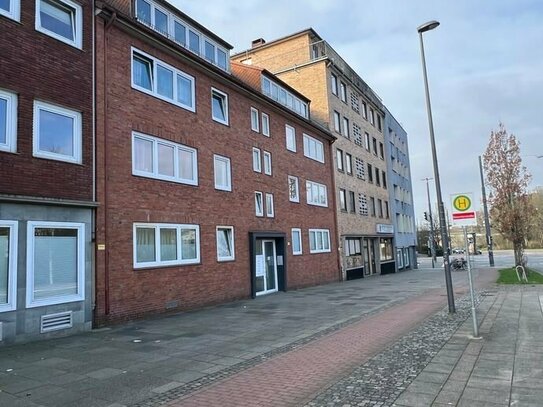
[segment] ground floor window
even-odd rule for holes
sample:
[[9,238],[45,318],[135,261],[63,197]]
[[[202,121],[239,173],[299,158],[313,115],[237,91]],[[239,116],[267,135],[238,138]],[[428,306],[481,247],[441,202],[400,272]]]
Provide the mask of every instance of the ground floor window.
[[361,255],[361,247],[360,238],[346,238],[345,241],[345,252],[346,256],[357,256]]
[[15,310],[16,304],[16,277],[17,255],[17,222],[13,221],[0,221],[0,312]]
[[410,261],[409,248],[404,248],[403,257],[404,261],[403,262],[405,267],[409,267],[410,265]]
[[234,228],[231,226],[219,226],[216,231],[217,243],[217,255],[218,261],[227,261],[235,259],[234,244]]
[[380,241],[380,259],[381,261],[385,261],[394,260],[393,252],[392,239],[393,238],[381,238]]
[[302,254],[302,248],[301,233],[301,229],[297,228],[293,228],[292,231],[292,249],[293,255],[298,255]]
[[309,229],[310,247],[310,253],[316,253],[329,252],[331,251],[330,246],[330,237],[329,230],[325,229]]
[[85,252],[84,237],[85,225],[81,223],[41,222],[28,222],[27,237],[27,307],[32,307],[84,300],[84,284]]
[[397,252],[397,256],[398,267],[399,269],[403,268],[403,254],[402,249],[398,248],[396,252]]

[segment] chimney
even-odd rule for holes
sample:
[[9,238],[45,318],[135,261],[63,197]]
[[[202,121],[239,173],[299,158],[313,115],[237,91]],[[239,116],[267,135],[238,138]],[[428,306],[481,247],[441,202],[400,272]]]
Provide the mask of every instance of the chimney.
[[266,42],[263,38],[260,38],[253,40],[251,46],[252,48],[256,48],[265,44]]

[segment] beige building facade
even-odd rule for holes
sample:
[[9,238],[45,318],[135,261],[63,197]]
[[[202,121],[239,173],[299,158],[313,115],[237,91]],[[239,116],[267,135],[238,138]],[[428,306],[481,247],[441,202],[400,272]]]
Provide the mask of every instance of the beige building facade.
[[253,41],[252,48],[232,56],[233,61],[263,67],[270,71],[311,100],[311,119],[329,128],[337,137],[334,147],[335,186],[338,228],[343,279],[352,279],[378,274],[390,273],[396,271],[393,227],[390,208],[385,151],[384,126],[385,111],[381,100],[350,66],[311,28],[268,43],[261,39]]

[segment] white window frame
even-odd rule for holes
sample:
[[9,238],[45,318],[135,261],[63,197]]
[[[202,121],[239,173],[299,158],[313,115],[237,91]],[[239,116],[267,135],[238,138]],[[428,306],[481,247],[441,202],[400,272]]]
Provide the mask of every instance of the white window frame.
[[17,111],[18,99],[16,94],[0,89],[0,98],[6,101],[6,143],[0,143],[0,151],[3,151],[15,153],[17,150]]
[[350,128],[349,119],[345,117],[343,117],[342,122],[342,135],[347,138],[350,138]]
[[[324,144],[318,140],[304,133],[303,135],[304,145],[304,156],[311,159],[319,162],[324,163]],[[312,150],[311,145],[314,145],[314,150],[315,154],[311,155]],[[319,145],[321,150],[318,149]],[[322,153],[319,154],[319,150]]]
[[[80,164],[82,163],[82,116],[80,112],[68,109],[56,105],[36,100],[34,101],[33,122],[33,156],[43,158]],[[64,116],[73,119],[73,127],[72,131],[73,143],[73,156],[68,156],[63,154],[59,154],[47,151],[42,151],[39,149],[40,135],[40,112],[41,110]]]
[[[132,88],[172,104],[192,112],[196,112],[195,93],[195,78],[188,74],[134,47],[131,47],[131,84]],[[138,85],[134,82],[133,63],[135,54],[138,54],[151,62],[151,83],[152,91]],[[173,72],[172,74],[173,80],[173,99],[171,99],[158,93],[158,82],[157,69],[158,65]],[[177,95],[178,91],[177,86],[177,75],[180,75],[191,83],[191,105],[185,105],[177,100]]]
[[[302,240],[302,232],[301,228],[292,228],[291,230],[292,250],[292,254],[295,255],[302,255],[303,253]],[[296,232],[298,235],[297,241],[298,241],[300,251],[295,251],[294,248],[294,241],[296,240],[295,235]]]
[[8,251],[9,261],[8,260],[7,302],[3,304],[0,303],[0,313],[16,310],[17,298],[17,274],[18,252],[18,221],[0,220],[0,227],[9,229]]
[[352,161],[352,155],[348,153],[345,153],[345,170],[346,174],[351,175],[353,174]]
[[64,7],[72,8],[74,11],[73,21],[72,22],[74,26],[74,40],[71,40],[43,27],[41,23],[41,0],[35,0],[35,28],[36,30],[67,44],[82,50],[83,24],[83,11],[81,5],[78,4],[69,0],[50,0]]
[[[264,197],[263,193],[259,191],[255,191],[255,199],[254,197],[255,205],[255,213],[257,217],[263,217],[264,215]],[[260,198],[261,206],[260,211],[258,210],[257,199],[258,195]]]
[[331,91],[334,95],[338,96],[338,76],[333,73],[331,73]]
[[[235,260],[235,246],[234,227],[232,226],[217,226],[216,229],[216,235],[217,257],[217,261],[222,262],[227,261],[231,261]],[[219,253],[219,231],[223,229],[226,229],[231,231],[231,250],[232,254],[231,256],[221,257]]]
[[[288,175],[288,187],[289,201],[299,203],[300,201],[299,178],[295,176]],[[290,191],[290,181],[292,180],[294,181],[296,196],[292,198]]]
[[253,147],[252,151],[253,171],[260,173],[262,172],[261,155],[261,151],[259,148]]
[[0,9],[0,15],[3,15],[9,18],[19,22],[20,20],[20,0],[10,0],[10,9],[8,10]]
[[[198,161],[197,150],[194,148],[145,134],[133,131],[132,134],[132,174],[138,176],[190,185],[198,186]],[[136,169],[135,152],[135,142],[136,138],[145,140],[153,143],[152,151],[153,167],[152,173]],[[159,174],[158,169],[158,145],[161,144],[174,148],[174,159],[173,163],[174,167],[174,176]],[[179,170],[179,152],[181,151],[190,152],[193,156],[193,160],[192,171],[194,175],[194,179],[184,179],[180,177]]]
[[263,112],[261,113],[262,129],[262,134],[267,137],[270,137],[270,120],[269,115]]
[[344,172],[344,154],[342,150],[338,148],[337,147],[336,152],[337,170],[343,172]]
[[259,121],[259,112],[256,108],[252,107],[251,106],[250,112],[251,110],[251,130],[255,132],[260,132]]
[[343,102],[347,103],[347,86],[344,82],[340,81],[340,98]]
[[[225,191],[232,191],[232,179],[231,166],[231,162],[230,158],[223,156],[215,154],[214,155],[214,181],[215,189]],[[215,174],[216,176],[217,166],[216,168],[217,161],[221,161],[226,163],[227,165],[227,185],[217,185],[216,178]]]
[[[229,110],[228,95],[225,93],[217,89],[212,87],[211,90],[211,107],[212,119],[216,122],[220,123],[224,125],[229,125]],[[213,99],[214,95],[219,97],[223,100],[225,112],[225,120],[215,117],[213,110]]]
[[271,176],[272,174],[272,156],[270,152],[264,150],[263,155],[264,169],[264,173]]
[[[330,233],[328,229],[309,229],[309,240],[310,244],[309,245],[311,254],[332,252],[331,251],[330,237]],[[311,235],[315,233],[315,240],[317,239],[317,235],[320,235],[322,240],[323,245],[323,249],[311,248]],[[324,238],[326,235],[326,240],[328,248],[329,249],[325,249],[325,242]]]
[[273,218],[274,216],[274,205],[273,194],[271,193],[266,193],[265,196],[265,211],[266,217]]
[[335,111],[333,111],[334,123],[334,130],[339,133],[341,134],[341,117],[339,112]]
[[[200,226],[195,224],[181,224],[159,223],[145,223],[135,222],[133,225],[133,269],[153,268],[180,265],[200,264]],[[155,262],[137,262],[137,228],[150,228],[155,229]],[[176,229],[176,237],[178,260],[173,260],[163,261],[159,260],[160,256],[160,228],[167,229]],[[184,229],[192,230],[196,230],[196,240],[195,244],[196,248],[196,257],[193,259],[181,259],[182,250],[181,233]]]
[[[36,221],[29,221],[27,224],[27,255],[26,264],[27,268],[26,297],[26,307],[31,308],[50,305],[67,303],[85,300],[85,265],[86,261],[85,250],[85,223],[56,222]],[[34,241],[35,228],[72,229],[77,230],[77,294],[66,295],[37,300],[34,300],[34,253],[35,248]]]
[[[287,150],[294,152],[296,152],[296,132],[294,127],[287,124],[286,123],[285,128],[286,146]],[[289,129],[293,132],[289,134]]]
[[[314,181],[306,180],[306,192],[307,204],[310,205],[324,207],[328,207],[327,186]],[[318,189],[318,193],[317,197],[314,197],[312,192],[313,190],[313,186],[316,186]],[[325,203],[320,202],[319,196],[324,196]]]

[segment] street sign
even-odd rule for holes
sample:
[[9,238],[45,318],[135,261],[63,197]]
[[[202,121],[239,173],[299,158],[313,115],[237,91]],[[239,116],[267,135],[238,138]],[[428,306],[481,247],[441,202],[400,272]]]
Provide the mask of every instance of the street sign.
[[477,225],[476,212],[473,206],[473,193],[461,193],[451,195],[452,211],[452,221],[455,226],[464,226]]

